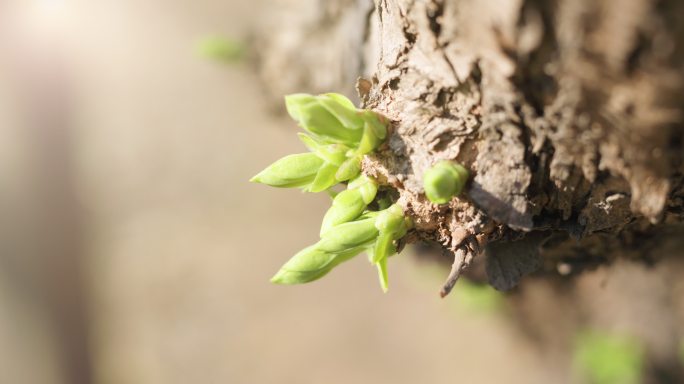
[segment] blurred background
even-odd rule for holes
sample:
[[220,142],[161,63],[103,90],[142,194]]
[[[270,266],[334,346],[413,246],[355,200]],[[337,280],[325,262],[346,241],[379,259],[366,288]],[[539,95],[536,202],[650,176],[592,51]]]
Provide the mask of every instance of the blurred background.
[[266,1],[194,0],[127,0],[103,2],[70,0],[25,0],[0,2],[0,383],[418,383],[476,382],[541,383],[570,381],[570,365],[546,357],[510,319],[500,294],[460,281],[455,295],[441,301],[437,293],[446,271],[410,256],[410,251],[390,260],[390,293],[381,293],[375,271],[361,257],[341,266],[325,279],[306,286],[287,287],[271,285],[268,280],[293,253],[316,240],[319,223],[329,198],[250,184],[246,180],[276,159],[303,149],[295,134],[297,126],[271,106],[248,58],[225,64],[197,51],[210,35],[246,41]]

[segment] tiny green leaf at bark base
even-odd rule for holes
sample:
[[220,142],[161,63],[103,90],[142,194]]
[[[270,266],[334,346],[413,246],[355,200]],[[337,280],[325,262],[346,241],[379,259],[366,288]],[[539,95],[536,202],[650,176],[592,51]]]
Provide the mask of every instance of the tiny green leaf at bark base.
[[464,187],[469,175],[467,170],[459,164],[449,161],[441,161],[426,171],[423,176],[423,184],[426,196],[432,203],[443,204],[448,203],[453,197],[459,195]]

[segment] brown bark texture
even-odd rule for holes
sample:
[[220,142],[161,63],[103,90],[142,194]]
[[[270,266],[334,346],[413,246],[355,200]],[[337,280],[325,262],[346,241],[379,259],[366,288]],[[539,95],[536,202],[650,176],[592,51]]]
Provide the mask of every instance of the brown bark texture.
[[[398,200],[417,223],[411,241],[421,240],[440,245],[455,261],[445,289],[471,264],[467,274],[506,291],[516,286],[523,275],[532,274],[509,297],[509,305],[523,328],[543,345],[552,360],[568,351],[573,335],[583,327],[617,327],[643,339],[649,355],[649,382],[676,382],[684,377],[677,355],[678,342],[684,335],[684,261],[684,161],[684,2],[677,0],[375,0],[305,0],[275,4],[256,39],[260,74],[277,104],[284,93],[338,91],[352,96],[355,83],[361,105],[385,115],[393,122],[389,139],[377,154],[365,158],[362,170],[397,192]],[[472,172],[465,193],[442,207],[428,202],[423,193],[422,175],[433,163],[446,159],[459,161]]]

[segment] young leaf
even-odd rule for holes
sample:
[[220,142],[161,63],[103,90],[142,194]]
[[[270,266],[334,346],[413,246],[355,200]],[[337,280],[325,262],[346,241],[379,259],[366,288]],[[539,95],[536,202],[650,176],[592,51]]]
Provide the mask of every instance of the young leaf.
[[380,115],[374,112],[369,110],[365,110],[362,116],[365,122],[371,129],[374,135],[380,140],[384,140],[387,134],[386,119]]
[[329,144],[319,146],[315,153],[320,157],[324,159],[328,162],[338,167],[342,165],[347,159],[346,154],[350,149],[344,145],[340,144]]
[[336,225],[353,220],[359,217],[370,202],[375,198],[377,191],[377,183],[372,179],[364,175],[360,175],[349,183],[346,190],[341,192],[334,197],[332,206],[325,214],[321,228],[321,236]]
[[328,189],[337,183],[335,178],[335,174],[338,168],[335,164],[326,163],[319,168],[318,172],[315,177],[308,189],[309,192],[317,193]]
[[362,174],[348,183],[348,189],[353,189],[358,188],[361,194],[363,200],[365,204],[369,204],[375,197],[377,193],[378,187],[377,182],[373,179],[372,179]]
[[300,284],[310,282],[319,279],[331,271],[336,266],[345,261],[350,259],[363,251],[363,248],[350,249],[344,252],[333,253],[322,251],[317,244],[306,248],[299,252],[288,261],[281,268],[270,281],[277,284]]
[[326,109],[317,99],[316,101],[303,104],[298,109],[300,125],[306,130],[327,142],[334,143],[342,143],[354,146],[359,142],[362,134],[362,130],[354,130],[346,128],[340,120]]
[[367,205],[364,201],[361,191],[358,189],[348,189],[339,193],[333,200],[332,205],[326,213],[323,219],[320,234],[322,236],[328,231],[337,225],[354,220],[363,212]]
[[301,122],[301,114],[300,110],[302,106],[307,104],[316,102],[315,96],[308,94],[291,94],[286,96],[285,97],[285,101],[286,109],[288,113],[293,119],[299,123]]
[[295,154],[286,156],[278,160],[255,176],[250,181],[269,185],[275,187],[285,188],[292,187],[306,187],[314,180],[319,169],[325,162],[313,153],[304,153],[302,154]]
[[342,106],[348,109],[354,110],[357,108],[356,107],[353,102],[343,95],[338,93],[327,93],[322,96],[324,96],[334,100]]
[[387,258],[382,258],[376,265],[378,269],[378,273],[381,287],[384,293],[388,293],[388,279],[387,262]]
[[290,116],[299,123],[299,125],[314,136],[320,141],[328,143],[341,143],[356,146],[360,139],[362,134],[361,130],[348,129],[342,122],[321,103],[321,97],[304,94],[293,94],[285,97],[286,107]]
[[378,231],[374,226],[375,218],[358,220],[341,224],[337,226],[332,230],[325,232],[321,240],[317,243],[320,250],[332,253],[346,252],[348,250],[366,246],[372,243],[378,235]]
[[300,140],[311,152],[315,152],[319,150],[321,144],[316,141],[315,139],[308,135],[300,132],[298,136]]
[[376,228],[381,232],[386,233],[393,233],[398,232],[401,226],[404,222],[404,216],[403,211],[399,205],[395,204],[384,210],[379,212],[375,224]]
[[361,157],[357,156],[345,160],[345,162],[341,164],[335,176],[338,181],[344,181],[352,179],[359,175],[361,168]]
[[385,259],[390,256],[390,251],[393,247],[392,246],[393,238],[392,233],[386,233],[380,232],[375,243],[374,250],[374,256],[372,262],[377,264],[380,260]]
[[363,134],[358,147],[357,153],[363,155],[371,152],[377,148],[380,145],[381,141],[374,132],[371,126],[367,123],[364,124]]
[[340,121],[345,128],[355,130],[363,128],[364,121],[351,102],[343,96],[339,94],[326,94],[318,97],[319,102],[333,115]]

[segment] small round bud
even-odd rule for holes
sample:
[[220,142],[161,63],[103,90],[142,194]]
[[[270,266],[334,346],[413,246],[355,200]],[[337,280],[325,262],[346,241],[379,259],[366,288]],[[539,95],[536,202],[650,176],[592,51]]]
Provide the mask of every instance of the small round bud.
[[441,161],[426,171],[423,177],[423,184],[426,195],[430,201],[440,204],[444,204],[450,201],[452,197],[460,194],[468,178],[468,172],[462,165],[449,161]]

